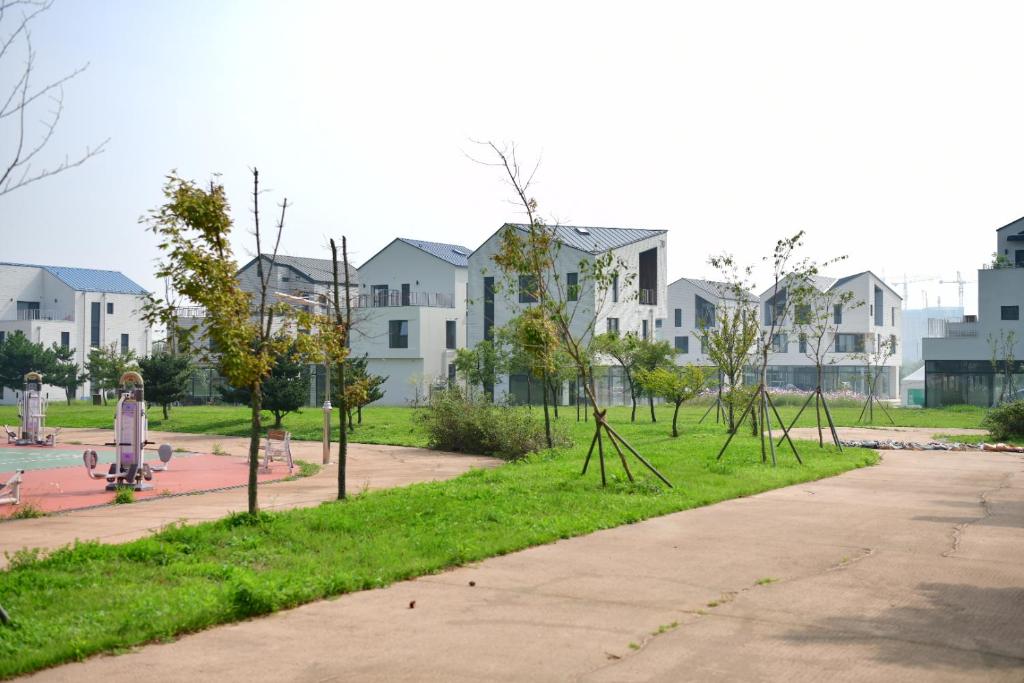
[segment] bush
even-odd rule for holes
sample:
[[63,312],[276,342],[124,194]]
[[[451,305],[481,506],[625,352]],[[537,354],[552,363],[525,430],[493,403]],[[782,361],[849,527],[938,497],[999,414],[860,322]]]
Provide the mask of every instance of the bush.
[[982,422],[982,426],[988,430],[993,438],[997,440],[1005,440],[1016,437],[1024,439],[1024,400],[1018,400],[992,409],[987,413]]
[[[449,389],[432,394],[428,404],[419,410],[418,418],[427,432],[429,448],[483,455],[493,455],[509,461],[546,448],[543,418],[529,408],[491,404],[484,397],[468,398],[458,389]],[[568,445],[565,428],[553,421],[552,436],[555,445]]]

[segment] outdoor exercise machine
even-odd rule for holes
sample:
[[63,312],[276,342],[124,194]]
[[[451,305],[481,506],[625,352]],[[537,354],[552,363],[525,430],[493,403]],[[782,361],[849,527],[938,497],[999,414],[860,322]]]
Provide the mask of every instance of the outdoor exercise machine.
[[45,427],[47,400],[42,391],[43,381],[43,375],[37,372],[29,372],[24,377],[24,387],[18,399],[18,409],[20,421],[20,426],[17,433],[5,425],[4,428],[8,439],[8,443],[20,446],[28,445],[33,446],[54,446],[60,429],[56,429],[47,434]]
[[0,484],[0,504],[9,504],[16,505],[20,504],[20,490],[24,474],[24,470],[17,470],[15,473],[6,483]]
[[151,481],[154,473],[167,470],[173,453],[172,447],[168,444],[159,445],[157,452],[161,465],[152,467],[144,461],[146,446],[155,443],[147,440],[147,421],[143,379],[139,373],[131,371],[123,374],[120,379],[119,394],[114,423],[115,441],[105,445],[115,447],[115,459],[106,473],[95,473],[98,460],[96,450],[87,450],[82,454],[88,475],[94,479],[105,479],[107,483],[106,490],[112,491],[122,487],[131,487],[137,491],[150,490],[152,485],[144,482]]

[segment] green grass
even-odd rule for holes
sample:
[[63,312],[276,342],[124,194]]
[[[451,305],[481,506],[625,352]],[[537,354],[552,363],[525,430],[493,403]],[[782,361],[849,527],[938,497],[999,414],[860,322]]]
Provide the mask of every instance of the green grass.
[[[244,407],[220,406],[193,406],[172,409],[169,419],[164,420],[159,409],[154,409],[149,416],[149,429],[156,430],[230,436],[248,436],[248,409]],[[406,407],[372,406],[364,410],[363,424],[356,427],[349,437],[353,442],[425,447],[428,439],[416,423],[414,410]],[[979,428],[987,409],[971,406],[953,406],[940,409],[917,409],[895,408],[888,409],[898,426],[935,428],[937,433],[944,428]],[[54,403],[49,406],[48,421],[49,426],[71,427],[112,428],[113,406],[94,406],[80,402],[71,406]],[[284,417],[283,426],[298,440],[320,440],[322,433],[322,412],[314,407]],[[855,404],[839,403],[831,409],[836,423],[841,426],[857,426],[861,407]],[[684,405],[680,412],[680,425],[695,424],[707,409],[706,405]],[[17,424],[16,406],[0,406],[0,423]],[[629,410],[624,407],[610,408],[611,419],[616,423],[629,422]],[[780,413],[788,425],[799,409],[798,405],[779,406]],[[813,406],[801,416],[798,426],[810,427],[815,425]],[[668,424],[671,418],[671,409],[660,405],[656,410],[660,420]],[[638,412],[638,424],[648,423],[650,416],[646,406],[641,406]],[[562,419],[575,422],[575,408],[562,408]],[[874,426],[883,427],[890,424],[880,411],[876,411]],[[337,440],[337,411],[332,421],[334,429],[333,441]],[[707,418],[713,422],[714,413]]]
[[448,482],[427,483],[360,495],[347,501],[260,516],[255,522],[240,514],[215,522],[172,528],[147,538],[120,545],[79,544],[41,559],[30,551],[14,558],[10,570],[0,573],[0,601],[12,616],[13,626],[0,629],[0,676],[11,676],[102,652],[112,652],[334,595],[378,586],[533,546],[791,484],[829,476],[878,461],[874,452],[848,448],[844,454],[803,444],[804,467],[781,450],[778,467],[762,465],[757,441],[748,435],[738,437],[722,462],[714,457],[725,436],[719,425],[694,425],[699,416],[688,415],[681,438],[668,437],[669,424],[617,422],[620,432],[671,479],[677,488],[665,489],[633,461],[638,483],[628,483],[617,460],[606,462],[610,485],[602,490],[596,461],[585,478],[579,475],[592,423],[578,423],[563,412],[578,446],[544,453],[494,469],[474,470]]

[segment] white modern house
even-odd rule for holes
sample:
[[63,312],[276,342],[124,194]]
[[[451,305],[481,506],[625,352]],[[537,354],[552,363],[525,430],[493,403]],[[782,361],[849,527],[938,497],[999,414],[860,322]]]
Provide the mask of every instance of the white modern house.
[[[148,292],[121,272],[81,268],[8,263],[0,263],[0,340],[20,330],[31,341],[48,347],[54,344],[75,349],[74,360],[84,369],[90,349],[114,345],[123,350],[132,350],[139,356],[149,355],[152,344],[152,330],[139,314]],[[50,386],[45,390],[51,400],[65,399],[64,389]],[[12,403],[15,395],[9,390],[4,390],[0,403]],[[90,396],[90,387],[87,382],[79,390],[79,399]]]
[[1024,217],[997,230],[997,261],[978,271],[978,314],[956,322],[948,322],[933,332],[936,336],[923,339],[923,355],[925,363],[925,402],[928,407],[962,404],[990,406],[997,402],[1002,390],[1004,359],[996,358],[998,367],[993,366],[993,341],[1014,334],[1014,385],[1017,390],[1024,388],[1024,326],[1020,313],[1024,306]]
[[[878,349],[879,345],[888,340],[895,340],[896,352],[885,362],[875,388],[879,397],[893,399],[899,397],[899,370],[901,362],[902,297],[879,277],[869,270],[837,279],[821,276],[815,276],[814,285],[819,291],[851,292],[854,297],[846,307],[836,307],[832,314],[834,323],[839,326],[830,346],[828,364],[824,369],[823,388],[827,391],[848,389],[860,393],[867,393],[867,367],[861,355]],[[799,338],[799,331],[793,320],[795,312],[791,306],[789,318],[778,324],[781,330],[772,343],[773,347],[769,357],[768,380],[771,387],[813,390],[817,383],[815,363],[806,353],[806,343]],[[762,324],[770,324],[778,302],[789,294],[783,286],[776,296],[772,287],[760,294]]]
[[468,261],[471,250],[463,246],[398,237],[358,268],[359,288],[353,299],[354,313],[351,352],[353,356],[368,356],[368,372],[388,378],[383,386],[384,396],[378,403],[386,405],[403,405],[423,399],[432,387],[447,385],[455,379],[454,359],[457,349],[466,347],[467,285]]
[[[690,364],[708,366],[714,363],[706,356],[706,346],[702,340],[701,330],[715,327],[718,323],[717,316],[720,309],[734,307],[738,301],[736,291],[727,283],[701,279],[683,277],[667,285],[667,317],[659,332],[659,338],[672,344],[677,354],[676,359],[680,365]],[[751,302],[756,301],[756,294],[747,293]]]
[[[571,226],[553,226],[555,240],[560,244],[556,259],[559,283],[549,283],[549,290],[564,292],[570,310],[574,311],[572,325],[575,334],[582,335],[590,329],[599,334],[606,331],[633,332],[645,338],[654,338],[659,321],[664,321],[666,309],[666,230]],[[507,283],[492,258],[500,249],[503,230],[519,230],[525,234],[528,226],[506,223],[469,256],[468,309],[468,346],[473,347],[481,341],[493,339],[496,329],[506,324],[534,303],[526,276]],[[610,252],[624,264],[625,271],[604,291],[599,291],[581,274],[587,271],[581,264],[593,263],[597,257]],[[620,368],[610,366],[597,379],[597,390],[603,403],[625,403],[626,395]],[[518,402],[526,402],[526,374],[503,377],[496,386],[483,388],[497,398],[508,396]],[[578,393],[563,384],[558,401],[563,404],[574,404]]]

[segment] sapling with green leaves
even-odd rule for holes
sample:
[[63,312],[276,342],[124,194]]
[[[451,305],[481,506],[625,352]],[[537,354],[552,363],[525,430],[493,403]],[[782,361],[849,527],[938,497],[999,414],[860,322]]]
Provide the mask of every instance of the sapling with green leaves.
[[862,352],[853,355],[864,363],[867,398],[858,419],[859,424],[866,416],[870,425],[874,420],[874,406],[878,406],[894,426],[895,422],[877,395],[878,391],[877,387],[878,381],[882,376],[887,363],[895,354],[897,350],[897,344],[895,335],[884,337],[880,335],[875,335],[870,346]]
[[640,391],[634,379],[641,353],[640,336],[634,332],[628,332],[621,334],[615,331],[609,331],[596,336],[593,346],[595,352],[612,358],[622,369],[631,402],[630,422],[636,422],[637,400]]
[[[563,348],[584,380],[583,386],[595,418],[595,433],[582,471],[585,475],[596,445],[603,486],[606,482],[604,455],[605,438],[614,447],[628,478],[634,480],[621,448],[626,448],[669,487],[670,482],[608,424],[606,411],[599,404],[593,383],[592,350],[595,328],[610,290],[617,284],[621,291],[629,292],[636,276],[611,251],[583,258],[576,264],[578,279],[577,284],[567,285],[561,275],[560,263],[561,245],[554,226],[550,226],[538,215],[538,203],[529,195],[533,174],[524,173],[516,160],[515,147],[503,148],[487,143],[498,161],[489,164],[502,169],[527,220],[526,225],[506,225],[500,232],[500,245],[492,258],[508,288],[526,283],[535,302],[529,308],[530,313],[520,324],[535,351],[549,361],[559,347]],[[567,296],[567,287],[572,287],[574,296]]]
[[258,514],[257,475],[262,427],[262,383],[270,374],[276,357],[288,347],[290,330],[289,307],[271,302],[269,288],[288,205],[287,198],[281,203],[273,249],[268,258],[264,258],[259,201],[261,194],[258,169],[252,169],[253,187],[252,193],[258,286],[255,298],[241,287],[237,277],[238,268],[230,243],[233,224],[224,186],[213,180],[207,189],[171,173],[163,188],[165,203],[143,219],[160,240],[158,247],[163,255],[155,274],[159,278],[166,278],[170,289],[190,304],[206,309],[206,318],[201,328],[176,327],[178,304],[170,295],[163,299],[152,296],[142,310],[149,323],[166,325],[183,348],[194,348],[190,338],[198,332],[204,332],[217,352],[213,359],[207,350],[203,355],[216,362],[219,371],[232,385],[247,387],[251,393],[248,488],[248,511],[251,516]]
[[998,336],[990,332],[987,338],[990,349],[990,361],[994,374],[1002,378],[999,396],[995,403],[1001,405],[1008,400],[1014,400],[1016,392],[1015,379],[1016,360],[1014,350],[1016,342],[1016,331],[1000,329]]
[[677,419],[680,408],[683,403],[698,395],[705,387],[707,383],[706,370],[692,364],[687,364],[681,367],[674,365],[670,367],[662,366],[651,369],[642,368],[637,371],[637,381],[648,395],[659,397],[674,405],[672,424],[672,437],[678,437]]
[[714,325],[702,325],[698,335],[704,340],[705,354],[719,371],[723,385],[722,400],[724,405],[729,433],[734,433],[738,427],[737,418],[745,404],[746,394],[741,390],[744,370],[750,363],[759,333],[757,318],[756,298],[745,289],[735,264],[731,264],[730,284],[720,285],[720,305],[716,306]]

